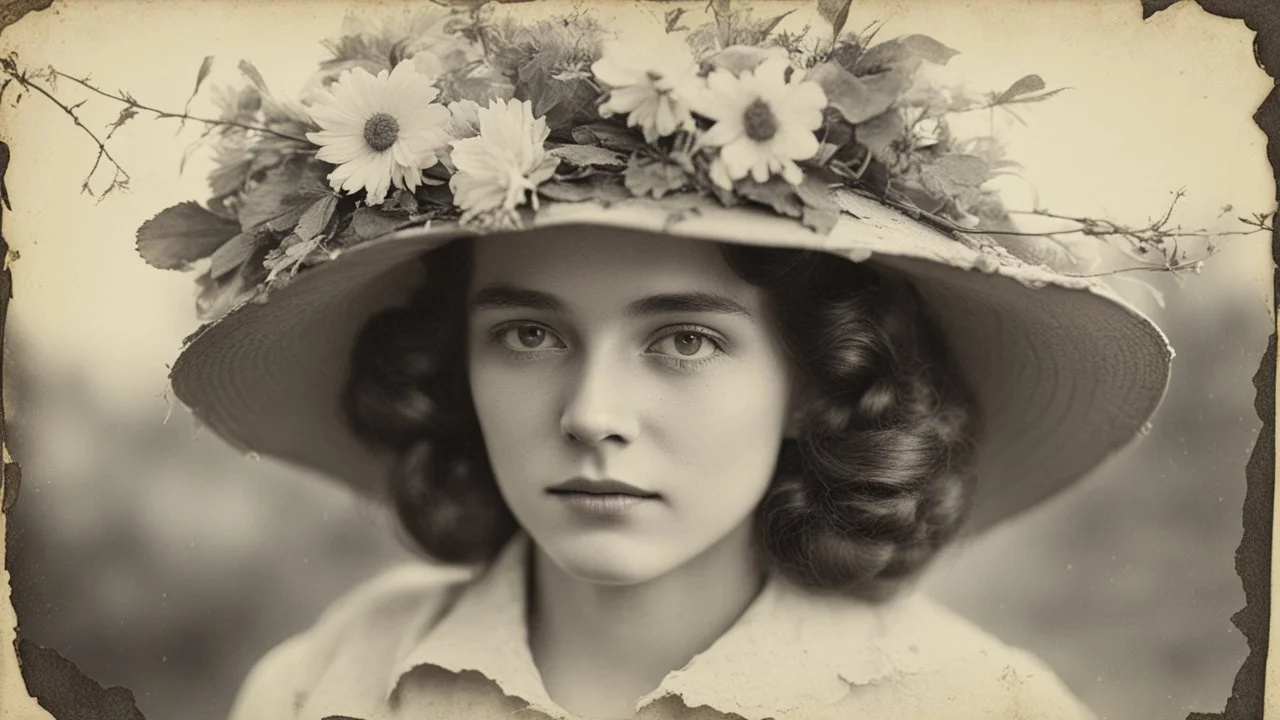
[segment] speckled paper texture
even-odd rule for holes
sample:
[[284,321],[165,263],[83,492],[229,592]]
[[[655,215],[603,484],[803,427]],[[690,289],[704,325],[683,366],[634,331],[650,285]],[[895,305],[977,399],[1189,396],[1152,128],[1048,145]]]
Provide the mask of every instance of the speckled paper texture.
[[[927,31],[961,50],[975,85],[996,88],[1032,71],[1072,90],[1034,110],[1021,146],[1043,203],[1141,221],[1165,208],[1169,192],[1185,185],[1190,192],[1180,211],[1192,224],[1212,222],[1229,203],[1239,212],[1271,210],[1276,186],[1266,158],[1266,137],[1249,117],[1273,93],[1257,123],[1280,129],[1272,80],[1254,62],[1254,30],[1241,20],[1212,16],[1190,0],[1176,3],[1145,21],[1139,0],[1099,0],[1083,10],[1075,4],[1002,0],[885,2],[856,0],[850,27],[886,19],[886,34]],[[14,148],[5,181],[12,210],[1,210],[13,279],[9,323],[27,332],[26,343],[66,355],[92,353],[107,400],[162,395],[166,371],[183,333],[195,328],[184,314],[155,308],[191,300],[187,278],[146,268],[132,256],[132,231],[163,207],[205,195],[199,171],[178,176],[178,162],[188,139],[174,139],[174,123],[140,117],[112,145],[116,158],[130,171],[132,189],[98,202],[79,190],[94,161],[94,145],[65,115],[32,94],[15,107],[7,92],[0,101],[0,139]],[[14,51],[34,68],[51,63],[163,107],[181,110],[203,55],[217,54],[229,68],[241,57],[252,58],[282,95],[300,86],[320,56],[319,39],[335,34],[345,9],[378,5],[294,0],[268,4],[222,0],[76,0],[16,18],[24,3],[4,3],[0,19],[14,22],[0,33],[0,55]],[[1248,645],[1236,636],[1237,658],[1250,657],[1233,689],[1220,682],[1213,694],[1182,697],[1161,708],[1204,719],[1254,717],[1263,703],[1261,677],[1269,678],[1266,707],[1279,707],[1280,670],[1266,660],[1267,587],[1254,587],[1240,625],[1250,630]],[[19,621],[8,601],[10,574],[0,578],[0,718],[52,718],[29,694],[19,668],[15,629]],[[1226,259],[1260,307],[1273,308],[1271,261],[1264,238],[1248,238],[1249,248]],[[1265,3],[1212,3],[1226,14],[1253,18],[1257,57],[1276,72],[1280,65],[1280,24]],[[1265,435],[1255,445],[1232,447],[1204,482],[1243,486],[1247,451],[1273,462],[1274,436]],[[23,478],[14,512],[53,494],[49,468],[16,454]],[[1269,467],[1254,467],[1248,505],[1237,501],[1232,517],[1260,532],[1259,505],[1271,505]],[[1235,569],[1250,582],[1275,576],[1265,538],[1257,538]],[[1077,667],[1068,674],[1051,661],[1069,687],[1082,696],[1112,681],[1061,650]],[[971,582],[953,596],[995,618],[1002,598],[984,582]],[[1215,352],[1274,361],[1274,348],[1264,357],[1265,335],[1229,336]],[[1274,374],[1266,366],[1256,382],[1263,395],[1257,406],[1274,432]],[[1139,284],[1116,282],[1116,292],[1153,313],[1161,308]],[[1138,567],[1097,581],[1096,594],[1117,597]],[[1178,478],[1183,458],[1173,450],[1151,471],[1155,480]],[[164,331],[132,342],[129,327],[154,312]],[[1037,651],[1047,656],[1071,642],[1050,636],[1056,618],[1048,616]],[[134,683],[127,698],[145,712],[160,688]],[[568,5],[544,1],[511,6],[510,11],[545,16]],[[1236,580],[1237,602],[1217,617],[1216,633],[1236,633],[1227,616],[1246,606]],[[976,544],[1018,543],[1034,534],[1014,529]],[[753,694],[747,691],[722,703],[751,717]],[[1186,301],[1172,291],[1165,298],[1173,313],[1196,302],[1194,277]],[[113,119],[119,107],[106,104],[91,124],[97,133]],[[111,685],[85,670],[86,692],[111,693]],[[25,351],[6,359],[34,372],[44,369]],[[1070,584],[1078,571],[1065,561],[1052,582]],[[647,2],[641,12],[659,18],[675,3]],[[148,407],[158,424],[168,408],[159,398]],[[11,539],[10,518],[0,516],[0,541]],[[589,3],[606,18],[622,12],[604,3]],[[313,605],[323,607],[337,592],[328,585]],[[758,8],[789,8],[789,2],[756,2]],[[1155,533],[1147,539],[1122,538],[1119,543],[1161,542]],[[695,18],[706,2],[682,3]],[[1121,628],[1123,619],[1099,616],[1098,622]],[[964,581],[943,571],[936,584]],[[1251,389],[1249,377],[1239,376],[1229,383]],[[81,648],[55,649],[74,661]],[[181,408],[172,408],[177,423],[189,422]],[[248,659],[225,671],[243,675]],[[100,315],[82,312],[94,304],[103,307]],[[803,25],[805,9],[788,21]],[[1241,424],[1257,421],[1242,410]],[[312,550],[308,563],[325,561]],[[1236,559],[1222,554],[1224,568]]]

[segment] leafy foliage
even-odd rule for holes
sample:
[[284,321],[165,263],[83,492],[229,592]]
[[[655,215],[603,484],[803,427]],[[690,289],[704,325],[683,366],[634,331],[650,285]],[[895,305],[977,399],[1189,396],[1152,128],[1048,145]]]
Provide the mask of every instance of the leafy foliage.
[[208,257],[221,245],[238,232],[238,225],[203,208],[195,202],[187,201],[165,210],[144,223],[137,231],[137,249],[142,258],[152,266],[163,269],[187,269],[192,262]]
[[650,196],[661,199],[664,195],[684,189],[690,183],[688,175],[680,165],[662,160],[632,158],[624,174],[624,181],[628,190],[637,197]]
[[499,74],[512,82],[514,98],[533,101],[533,116],[545,116],[553,138],[571,134],[571,127],[599,120],[595,105],[601,92],[592,79],[590,65],[600,58],[603,30],[593,17],[580,11],[570,15],[526,25],[510,18],[482,29],[490,60]]
[[[873,197],[986,253],[1066,267],[1071,251],[1058,237],[1067,233],[1118,246],[1146,268],[1177,270],[1196,266],[1178,238],[1210,236],[1172,226],[1168,214],[1138,229],[1102,220],[1033,212],[1070,223],[1068,231],[1022,234],[989,180],[1021,171],[996,137],[956,137],[951,120],[964,113],[1013,108],[1050,99],[1066,88],[1050,89],[1039,75],[1025,74],[1000,91],[983,94],[921,82],[924,65],[946,65],[957,51],[929,36],[916,34],[879,40],[879,25],[848,31],[852,0],[815,0],[831,33],[781,29],[790,12],[756,15],[744,0],[709,0],[702,25],[683,8],[665,12],[665,32],[682,35],[693,62],[684,78],[669,78],[657,69],[632,68],[616,77],[647,77],[652,84],[616,89],[597,79],[595,67],[602,59],[604,30],[585,9],[532,23],[493,14],[487,0],[459,0],[415,14],[410,20],[376,26],[351,14],[339,36],[322,41],[329,53],[297,100],[278,98],[252,62],[240,60],[241,84],[211,88],[217,118],[192,117],[189,105],[206,87],[215,59],[204,58],[181,114],[147,106],[125,91],[114,93],[52,68],[25,71],[14,54],[0,58],[5,90],[43,95],[67,113],[99,146],[84,191],[101,165],[112,169],[111,183],[101,195],[127,187],[129,178],[106,147],[113,134],[141,113],[204,125],[198,142],[213,147],[207,206],[187,202],[161,212],[138,229],[137,249],[146,262],[165,269],[189,269],[195,261],[209,261],[199,281],[201,313],[211,317],[278,287],[308,266],[326,261],[343,248],[422,223],[468,219],[479,231],[517,227],[521,219],[512,206],[466,215],[454,200],[451,183],[457,171],[448,141],[435,150],[440,160],[416,179],[416,191],[395,187],[380,205],[371,206],[363,195],[335,192],[330,186],[331,165],[320,160],[308,134],[319,130],[307,107],[345,72],[359,67],[374,75],[407,60],[431,77],[454,118],[444,130],[457,140],[510,141],[483,137],[477,113],[495,100],[529,101],[533,116],[550,131],[542,151],[556,160],[556,169],[533,180],[510,168],[531,185],[497,188],[509,197],[608,204],[635,198],[663,199],[675,195],[709,196],[725,206],[751,205],[797,221],[817,234],[829,233],[848,210],[840,201],[849,192]],[[707,145],[703,137],[720,119],[707,116],[688,94],[706,92],[710,71],[743,76],[776,56],[790,61],[784,83],[817,85],[825,101],[813,156],[794,159],[803,179],[791,185],[769,160],[770,179],[725,181],[719,145]],[[61,79],[123,104],[102,138],[81,121],[78,104],[66,105],[55,96]],[[1271,230],[1272,216],[1241,217],[1245,234]],[[626,90],[626,112],[598,110]],[[658,113],[685,113],[656,133]]]

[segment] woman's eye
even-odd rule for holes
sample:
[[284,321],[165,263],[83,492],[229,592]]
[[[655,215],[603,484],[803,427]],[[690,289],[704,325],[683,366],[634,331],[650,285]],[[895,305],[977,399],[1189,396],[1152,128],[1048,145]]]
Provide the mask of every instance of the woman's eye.
[[563,347],[558,338],[544,326],[526,324],[509,327],[500,332],[499,338],[502,343],[514,351],[523,352]]
[[650,350],[659,354],[667,355],[680,360],[698,360],[708,358],[720,351],[716,341],[704,333],[686,330],[682,330],[667,335],[660,339],[651,346]]

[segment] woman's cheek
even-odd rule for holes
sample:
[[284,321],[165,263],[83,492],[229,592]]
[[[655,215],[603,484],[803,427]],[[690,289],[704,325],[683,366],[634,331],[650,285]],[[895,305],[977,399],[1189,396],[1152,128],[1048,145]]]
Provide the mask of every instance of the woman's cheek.
[[664,434],[679,446],[678,455],[698,464],[698,471],[705,473],[745,475],[742,482],[748,483],[763,476],[771,476],[786,422],[787,396],[785,381],[780,375],[754,365],[726,372],[717,372],[701,382],[691,383],[671,396],[678,399],[678,404],[668,406],[664,415],[668,418]]

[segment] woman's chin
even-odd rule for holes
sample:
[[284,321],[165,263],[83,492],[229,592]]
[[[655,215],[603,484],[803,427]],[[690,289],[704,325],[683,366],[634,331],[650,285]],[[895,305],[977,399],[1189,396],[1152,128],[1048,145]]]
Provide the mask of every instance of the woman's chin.
[[563,573],[580,581],[603,585],[633,585],[642,583],[664,575],[678,563],[675,558],[665,558],[651,544],[634,540],[630,542],[622,538],[577,537],[573,538],[558,538],[545,544],[539,543],[540,550],[558,566]]

